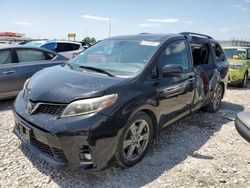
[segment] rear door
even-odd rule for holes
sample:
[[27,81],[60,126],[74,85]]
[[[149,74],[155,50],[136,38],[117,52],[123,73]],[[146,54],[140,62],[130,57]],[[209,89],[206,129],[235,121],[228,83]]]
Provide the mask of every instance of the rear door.
[[12,57],[13,52],[12,49],[3,49],[1,50],[0,51],[0,99],[15,95],[16,93],[14,90],[16,81],[13,79],[13,75],[14,75],[16,71],[15,64],[13,64],[13,55]]
[[165,65],[170,64],[176,64],[181,65],[184,71],[180,76],[169,76],[162,78],[159,82],[159,88],[158,90],[160,102],[161,116],[161,123],[168,122],[168,124],[176,120],[189,113],[191,109],[192,103],[194,97],[195,85],[195,74],[192,67],[191,63],[190,54],[187,42],[183,36],[183,39],[176,40],[167,45],[160,55],[158,60],[158,64],[160,71]]

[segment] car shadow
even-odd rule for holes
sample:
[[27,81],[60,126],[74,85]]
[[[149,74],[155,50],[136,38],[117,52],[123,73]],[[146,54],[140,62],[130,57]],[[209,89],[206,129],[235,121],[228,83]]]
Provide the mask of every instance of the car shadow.
[[13,107],[14,99],[9,99],[11,100],[3,100],[1,101],[0,99],[0,112],[3,111],[11,110]]
[[75,172],[54,169],[45,162],[37,158],[28,152],[25,148],[21,146],[22,151],[38,170],[47,175],[60,187],[82,186],[87,187],[136,187],[143,186],[157,179],[162,174],[191,157],[200,160],[213,160],[215,156],[211,154],[202,154],[197,151],[217,132],[221,129],[221,127],[232,120],[233,116],[235,117],[237,113],[244,110],[243,106],[225,101],[223,101],[220,110],[215,113],[210,113],[199,111],[167,127],[156,136],[149,151],[143,160],[137,164],[129,168],[125,169],[114,167],[112,167],[100,172],[90,172],[79,170]]

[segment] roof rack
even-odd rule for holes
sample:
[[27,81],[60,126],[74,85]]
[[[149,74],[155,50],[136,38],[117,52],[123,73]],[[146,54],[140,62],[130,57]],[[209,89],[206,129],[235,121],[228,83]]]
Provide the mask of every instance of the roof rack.
[[206,37],[210,39],[214,39],[212,37],[204,34],[195,33],[191,32],[182,32],[178,34],[186,35],[190,35],[199,36]]

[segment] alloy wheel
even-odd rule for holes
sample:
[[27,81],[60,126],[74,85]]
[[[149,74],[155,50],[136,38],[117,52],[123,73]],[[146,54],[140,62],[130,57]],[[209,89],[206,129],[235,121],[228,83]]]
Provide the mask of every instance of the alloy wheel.
[[222,91],[221,86],[218,86],[215,91],[214,94],[213,103],[213,107],[216,111],[219,107],[221,102],[222,96]]
[[130,126],[125,135],[125,138],[123,144],[123,153],[125,158],[129,161],[133,161],[139,158],[144,152],[147,146],[149,139],[149,127],[148,123],[144,120],[140,119],[141,120],[138,120],[132,124]]
[[245,87],[247,82],[247,74],[244,75],[243,83],[243,87]]

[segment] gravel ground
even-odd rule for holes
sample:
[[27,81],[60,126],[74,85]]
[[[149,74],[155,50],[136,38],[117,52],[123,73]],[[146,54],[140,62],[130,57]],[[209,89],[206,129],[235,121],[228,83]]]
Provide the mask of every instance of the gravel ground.
[[138,187],[142,186],[147,187],[250,187],[250,145],[238,135],[232,120],[238,112],[245,110],[250,110],[250,83],[248,89],[232,88],[228,88],[220,110],[214,114],[199,112],[194,114],[168,127],[157,135],[151,148],[145,158],[138,164],[128,169],[110,168],[102,172],[94,173],[78,171],[73,173],[54,169],[43,161],[28,153],[22,146],[20,142],[12,132],[13,124],[14,124],[12,111],[11,111],[13,100],[0,102],[0,187],[106,187]]

